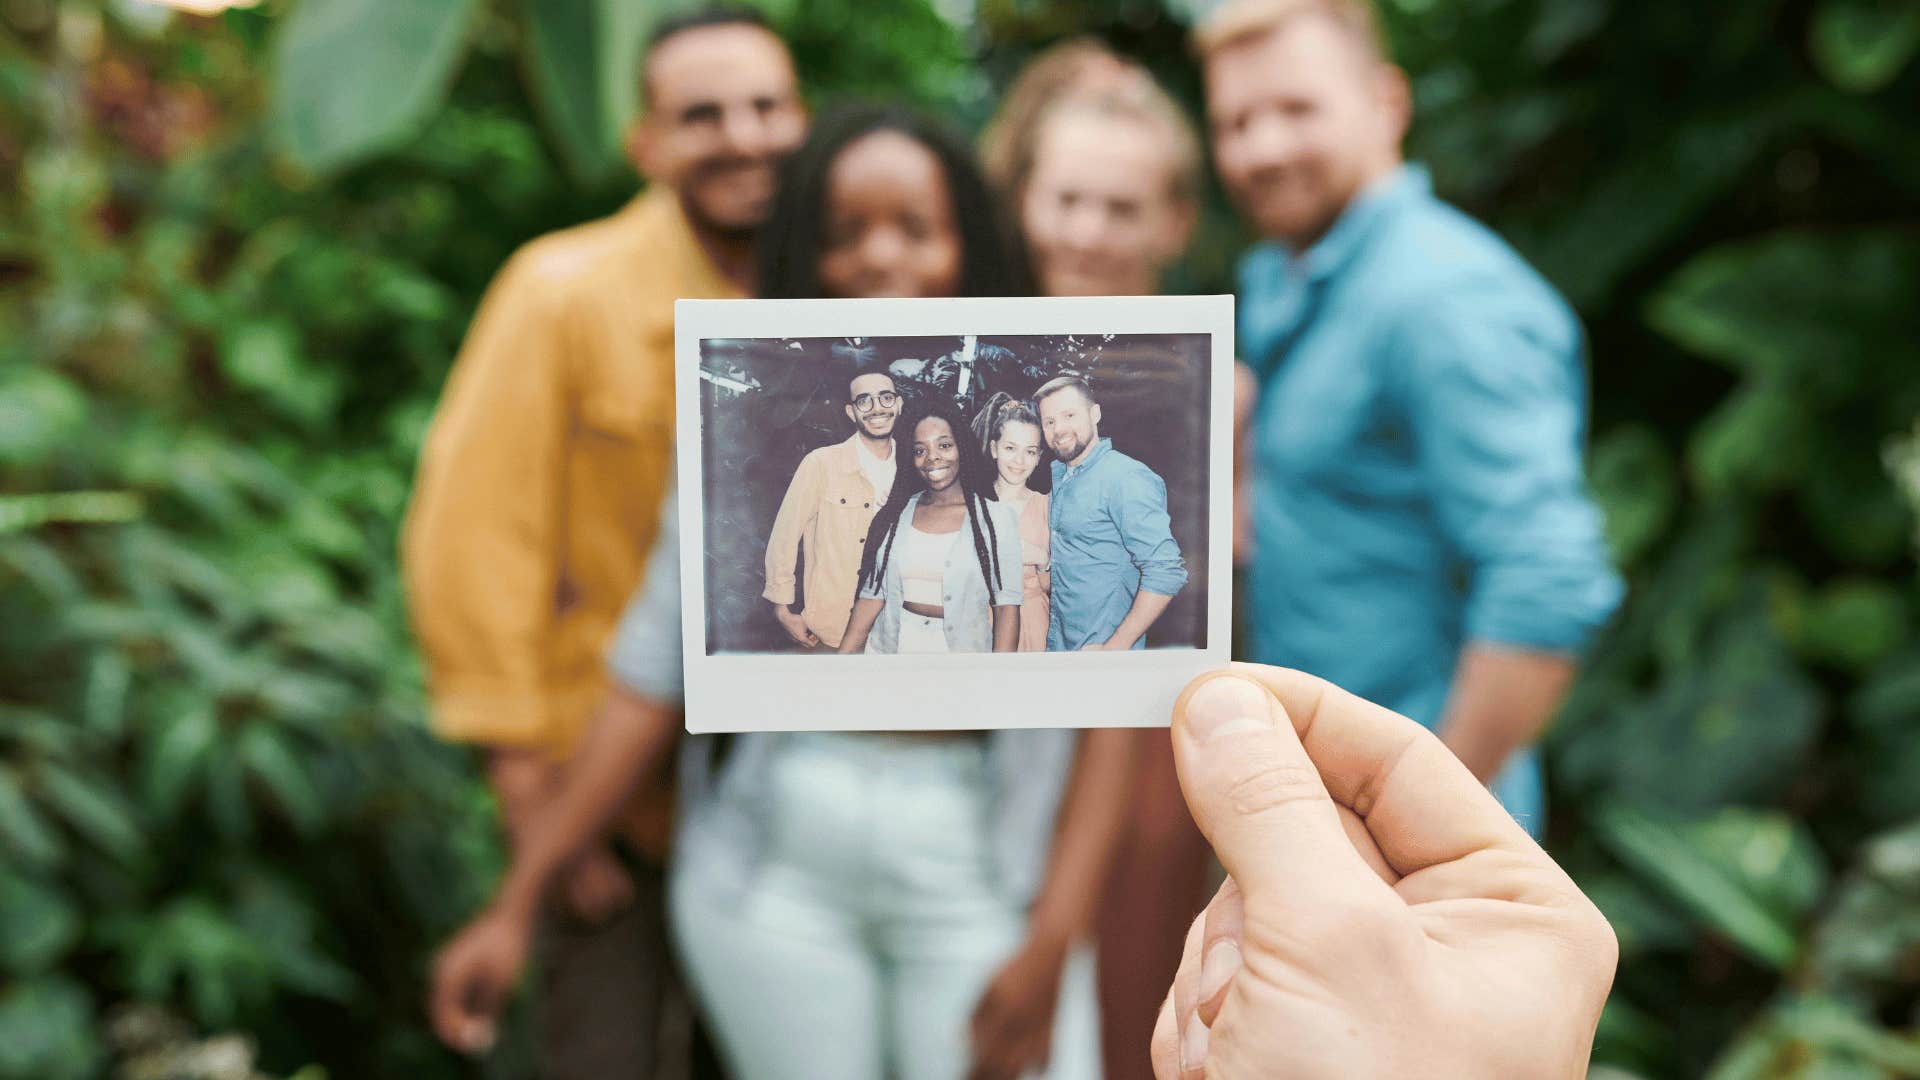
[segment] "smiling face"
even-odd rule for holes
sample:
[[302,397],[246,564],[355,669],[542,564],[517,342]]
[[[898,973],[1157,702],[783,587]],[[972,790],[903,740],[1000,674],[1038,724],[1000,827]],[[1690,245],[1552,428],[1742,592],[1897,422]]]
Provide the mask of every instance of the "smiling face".
[[1043,289],[1049,295],[1140,295],[1157,291],[1161,269],[1184,248],[1192,221],[1190,210],[1175,194],[1177,163],[1170,148],[1145,122],[1069,105],[1046,119],[1036,140],[1034,166],[1020,201],[1021,221]]
[[1320,238],[1364,187],[1397,166],[1410,112],[1404,75],[1373,52],[1354,32],[1321,13],[1302,13],[1270,29],[1219,47],[1205,61],[1208,113],[1216,164],[1224,186],[1262,234],[1300,250]]
[[1100,418],[1100,406],[1092,403],[1075,388],[1070,386],[1051,393],[1037,403],[1043,433],[1049,447],[1063,461],[1070,465],[1077,464],[1098,439],[1098,425]]
[[828,177],[822,249],[817,268],[820,284],[828,296],[843,298],[910,297],[950,297],[959,291],[962,279],[962,246],[951,195],[938,158],[922,143],[899,131],[879,130],[848,143],[831,166]]
[[943,492],[959,482],[960,464],[960,446],[950,425],[946,420],[938,417],[929,417],[916,424],[913,434],[913,465],[926,483],[928,490],[935,493]]
[[646,61],[646,107],[631,136],[630,151],[643,174],[680,193],[682,204],[697,226],[722,234],[746,234],[761,226],[771,207],[779,162],[799,146],[808,124],[790,57],[782,40],[763,28],[749,25],[723,25],[686,30],[663,41]]
[[1041,435],[1039,428],[1034,424],[1019,420],[1009,420],[1002,425],[999,435],[990,448],[999,478],[1010,488],[1023,487],[1039,463]]
[[846,415],[855,423],[862,435],[875,440],[886,439],[891,435],[900,412],[900,400],[894,383],[890,375],[883,373],[866,373],[853,378],[849,385],[849,401],[845,408]]

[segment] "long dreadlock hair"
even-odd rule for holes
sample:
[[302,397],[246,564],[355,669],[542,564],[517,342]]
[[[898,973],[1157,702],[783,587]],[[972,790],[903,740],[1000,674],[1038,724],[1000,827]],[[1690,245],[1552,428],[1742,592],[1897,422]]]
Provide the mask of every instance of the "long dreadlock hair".
[[860,590],[880,587],[907,500],[926,489],[924,478],[912,464],[914,433],[920,422],[934,418],[944,420],[953,432],[958,458],[958,483],[962,490],[972,541],[984,580],[992,591],[1004,587],[998,559],[999,539],[986,505],[994,499],[993,474],[976,443],[967,437],[969,430],[956,405],[937,394],[928,399],[911,403],[894,429],[896,471],[894,483],[871,524],[864,547],[858,580]]

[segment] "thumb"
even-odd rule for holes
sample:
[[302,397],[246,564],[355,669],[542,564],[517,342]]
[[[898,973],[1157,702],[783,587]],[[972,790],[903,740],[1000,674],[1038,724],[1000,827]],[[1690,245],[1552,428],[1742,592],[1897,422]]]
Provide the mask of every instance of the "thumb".
[[1279,893],[1298,901],[1345,902],[1355,887],[1378,887],[1381,883],[1356,852],[1341,823],[1338,810],[1284,707],[1266,687],[1234,673],[1205,674],[1189,685],[1173,708],[1172,735],[1180,785],[1194,819],[1248,900]]

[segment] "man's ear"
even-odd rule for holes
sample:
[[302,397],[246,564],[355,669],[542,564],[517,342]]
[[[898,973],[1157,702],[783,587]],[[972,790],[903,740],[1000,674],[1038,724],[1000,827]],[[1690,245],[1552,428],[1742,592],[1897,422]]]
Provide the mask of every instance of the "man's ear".
[[1390,63],[1380,63],[1377,79],[1378,83],[1376,92],[1381,106],[1387,115],[1396,151],[1400,148],[1405,139],[1411,123],[1412,99],[1409,80],[1402,68]]
[[623,140],[623,147],[629,160],[640,175],[650,180],[655,179],[660,133],[648,112],[644,110],[627,127]]
[[1101,407],[1097,404],[1092,404],[1089,411],[1089,415],[1093,425],[1097,426],[1101,422],[1102,418]]

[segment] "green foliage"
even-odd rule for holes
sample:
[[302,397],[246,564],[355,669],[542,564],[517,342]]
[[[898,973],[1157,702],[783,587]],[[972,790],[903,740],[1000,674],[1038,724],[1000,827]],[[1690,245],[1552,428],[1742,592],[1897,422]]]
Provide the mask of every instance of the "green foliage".
[[[636,104],[638,39],[669,6],[590,0],[306,0],[207,19],[71,0],[14,0],[0,45],[0,851],[0,1078],[94,1075],[129,1042],[114,1035],[122,1001],[158,1002],[195,1030],[248,1032],[265,1069],[286,1074],[316,1061],[338,1076],[456,1075],[462,1067],[427,1035],[418,1008],[429,950],[483,895],[499,865],[490,801],[464,754],[427,735],[393,552],[419,439],[471,308],[492,272],[523,239],[607,211],[628,193],[618,139]],[[1624,962],[1599,1033],[1596,1076],[1912,1076],[1920,920],[1920,666],[1914,563],[1920,495],[1920,227],[1919,71],[1920,9],[1908,0],[1732,5],[1705,17],[1655,0],[1393,0],[1382,13],[1418,99],[1411,152],[1432,164],[1443,192],[1511,237],[1578,306],[1592,336],[1593,482],[1633,590],[1548,738],[1554,851],[1615,922]],[[1183,42],[1192,0],[767,1],[814,94],[904,97],[977,125],[1019,63],[1054,40],[1092,30],[1145,61],[1195,107],[1200,85]],[[1246,236],[1215,198],[1179,284],[1219,291]]]
[[365,159],[414,135],[438,109],[461,58],[472,21],[482,6],[477,0],[323,0],[295,5],[282,30],[274,57],[274,113],[279,135],[293,160],[315,171],[330,171]]

